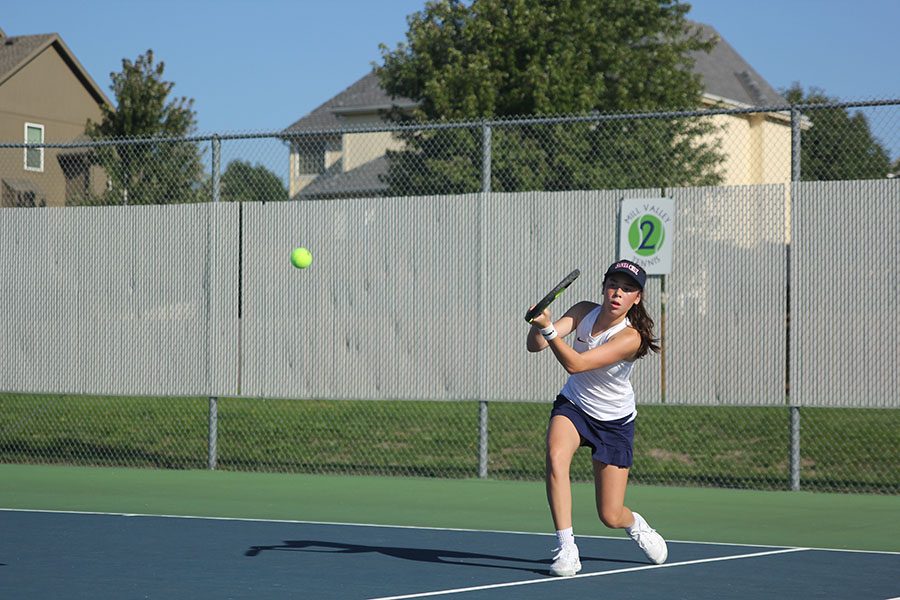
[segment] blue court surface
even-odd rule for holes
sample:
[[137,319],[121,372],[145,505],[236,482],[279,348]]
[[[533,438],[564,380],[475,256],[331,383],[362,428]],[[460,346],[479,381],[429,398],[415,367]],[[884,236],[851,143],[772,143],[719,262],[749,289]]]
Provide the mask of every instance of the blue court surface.
[[0,510],[0,598],[191,598],[274,598],[349,599],[446,597],[467,599],[538,598],[666,599],[823,598],[883,599],[900,597],[900,553],[733,545],[669,541],[669,559],[665,565],[651,565],[627,537],[578,537],[584,571],[570,579],[547,575],[555,536],[522,533],[257,520]]

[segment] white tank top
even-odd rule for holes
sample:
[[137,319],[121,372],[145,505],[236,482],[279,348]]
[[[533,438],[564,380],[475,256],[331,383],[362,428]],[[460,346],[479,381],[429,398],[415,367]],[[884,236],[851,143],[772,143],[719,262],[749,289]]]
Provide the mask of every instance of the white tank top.
[[[634,361],[620,361],[608,366],[570,375],[566,383],[560,393],[595,419],[608,421],[636,415],[635,397],[630,378],[634,365]],[[576,330],[576,339],[572,346],[579,354],[592,349],[606,342],[614,335],[631,324],[627,317],[621,323],[601,332],[596,336],[591,335],[595,323],[600,314],[602,307],[598,306],[581,320]]]

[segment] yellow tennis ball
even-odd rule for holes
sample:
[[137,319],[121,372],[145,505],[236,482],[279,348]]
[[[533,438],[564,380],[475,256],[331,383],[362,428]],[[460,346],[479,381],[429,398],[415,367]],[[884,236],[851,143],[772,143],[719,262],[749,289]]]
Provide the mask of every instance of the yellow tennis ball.
[[291,262],[293,266],[300,269],[304,269],[310,266],[312,262],[312,254],[306,247],[298,247],[293,250],[291,254]]

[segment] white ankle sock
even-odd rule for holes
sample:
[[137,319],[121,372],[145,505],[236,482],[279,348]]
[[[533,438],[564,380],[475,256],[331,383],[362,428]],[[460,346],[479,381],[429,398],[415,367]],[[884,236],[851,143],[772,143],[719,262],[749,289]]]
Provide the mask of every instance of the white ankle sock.
[[575,544],[574,536],[572,527],[561,530],[557,530],[556,533],[558,539],[559,547],[563,548],[567,546]]

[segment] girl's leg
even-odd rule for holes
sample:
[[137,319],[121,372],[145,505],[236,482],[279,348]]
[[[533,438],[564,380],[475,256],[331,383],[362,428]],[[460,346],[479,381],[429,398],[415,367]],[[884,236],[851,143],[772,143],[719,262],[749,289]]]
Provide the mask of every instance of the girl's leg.
[[644,518],[624,505],[624,501],[629,469],[606,464],[594,461],[594,467],[597,510],[601,520],[609,528],[625,528],[629,536],[635,541],[651,562],[661,565],[667,558],[667,544],[660,534],[650,527]]
[[603,523],[610,528],[626,528],[631,526],[634,522],[632,511],[624,505],[629,469],[595,461],[593,462],[595,485],[596,504],[598,515]]
[[547,434],[546,447],[546,491],[553,521],[556,529],[561,530],[572,527],[572,501],[569,469],[574,455],[580,444],[580,435],[570,420],[563,416],[557,415],[551,419]]

